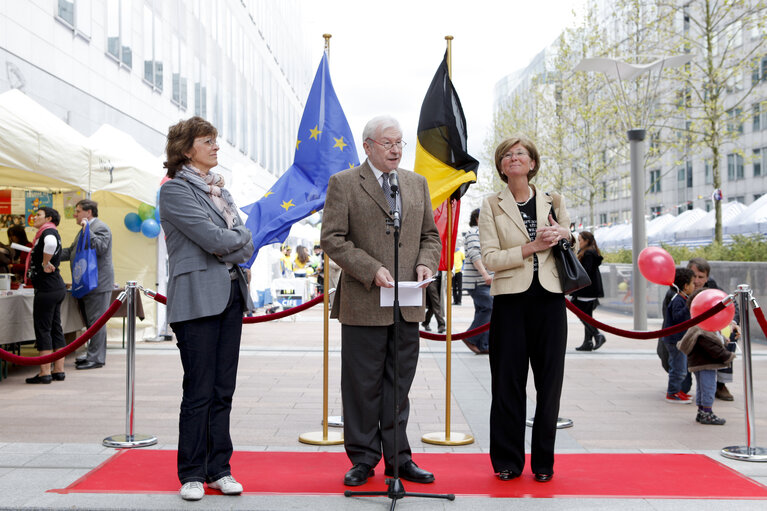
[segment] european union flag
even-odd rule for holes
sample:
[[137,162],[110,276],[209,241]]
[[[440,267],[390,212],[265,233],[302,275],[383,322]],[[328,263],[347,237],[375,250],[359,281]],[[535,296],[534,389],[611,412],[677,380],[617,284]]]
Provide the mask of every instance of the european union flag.
[[351,131],[335,92],[330,78],[327,57],[325,53],[317,71],[298,130],[294,163],[259,201],[241,208],[248,216],[245,224],[252,233],[255,251],[251,259],[245,266],[250,267],[255,259],[259,248],[265,245],[285,242],[292,224],[323,208],[330,176],[342,170],[359,165],[359,160]]

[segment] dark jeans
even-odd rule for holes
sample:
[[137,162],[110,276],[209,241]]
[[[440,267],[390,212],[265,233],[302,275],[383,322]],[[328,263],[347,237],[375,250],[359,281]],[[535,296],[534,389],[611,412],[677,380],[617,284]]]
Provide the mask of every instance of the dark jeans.
[[665,342],[668,353],[668,360],[669,366],[667,394],[674,394],[680,391],[689,393],[692,383],[692,378],[687,368],[687,356],[676,347],[676,343],[672,343]]
[[463,288],[462,285],[462,272],[458,272],[454,274],[452,281],[452,287],[453,303],[457,305],[461,305]]
[[[477,284],[476,288],[467,290],[473,301],[475,310],[473,321],[469,327],[469,331],[486,324],[490,321],[493,304],[493,298],[490,294],[490,286],[482,284]],[[473,344],[482,351],[489,350],[489,330],[478,335],[468,338],[467,341]]]
[[183,396],[180,409],[178,453],[177,463],[179,480],[183,484],[191,481],[210,482],[231,474],[230,461],[233,451],[230,433],[230,416],[236,381],[243,313],[243,302],[236,279],[232,284],[229,303],[221,314],[170,324],[177,338],[184,372],[183,385]]
[[[578,309],[590,316],[593,317],[593,312],[596,308],[598,304],[598,300],[589,300],[583,301],[573,296],[572,302]],[[585,321],[581,320],[584,326],[584,342],[587,342],[595,338],[599,333],[598,329]]]
[[33,320],[36,342],[36,347],[39,351],[50,350],[55,351],[64,347],[66,344],[61,323],[60,308],[66,296],[66,288],[60,288],[62,289],[46,291],[35,291],[33,301]]

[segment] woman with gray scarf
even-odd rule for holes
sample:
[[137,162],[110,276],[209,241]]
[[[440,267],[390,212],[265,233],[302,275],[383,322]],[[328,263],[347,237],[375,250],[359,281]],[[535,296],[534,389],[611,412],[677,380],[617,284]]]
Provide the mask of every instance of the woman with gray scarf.
[[228,495],[241,494],[242,486],[231,476],[230,459],[234,450],[230,435],[230,415],[236,379],[243,314],[253,308],[244,271],[237,265],[249,260],[254,250],[250,232],[239,217],[236,206],[220,175],[210,170],[218,164],[217,155],[218,149],[216,128],[200,117],[193,117],[170,127],[167,139],[165,167],[170,180],[162,185],[159,198],[160,217],[166,240],[169,263],[167,306],[168,321],[175,334],[184,371],[182,400],[180,409],[177,469],[181,485],[180,496],[186,500],[200,500],[204,493],[203,483]]

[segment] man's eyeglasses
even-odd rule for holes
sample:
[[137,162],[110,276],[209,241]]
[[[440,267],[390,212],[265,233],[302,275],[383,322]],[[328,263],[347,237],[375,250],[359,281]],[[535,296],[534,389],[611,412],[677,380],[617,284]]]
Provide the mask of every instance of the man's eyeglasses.
[[401,149],[405,147],[407,145],[405,141],[390,142],[388,141],[383,143],[378,141],[371,138],[366,139],[369,140],[378,144],[382,146],[386,151],[390,150],[395,146]]
[[511,160],[515,155],[517,158],[521,158],[526,156],[529,157],[528,153],[524,151],[517,151],[515,152],[511,152],[504,154],[502,158],[504,159]]

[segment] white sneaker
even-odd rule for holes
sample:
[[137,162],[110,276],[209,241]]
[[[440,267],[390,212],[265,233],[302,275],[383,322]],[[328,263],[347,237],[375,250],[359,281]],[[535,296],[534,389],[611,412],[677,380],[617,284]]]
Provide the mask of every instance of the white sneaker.
[[193,482],[188,482],[183,485],[180,490],[180,496],[185,500],[192,501],[196,501],[202,499],[204,492],[204,488],[202,482],[196,481],[191,481]]
[[209,482],[207,487],[220,490],[223,494],[228,495],[238,495],[242,493],[243,489],[242,485],[235,480],[230,474],[210,483]]

